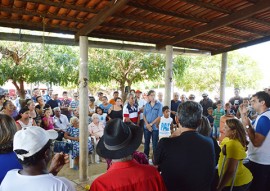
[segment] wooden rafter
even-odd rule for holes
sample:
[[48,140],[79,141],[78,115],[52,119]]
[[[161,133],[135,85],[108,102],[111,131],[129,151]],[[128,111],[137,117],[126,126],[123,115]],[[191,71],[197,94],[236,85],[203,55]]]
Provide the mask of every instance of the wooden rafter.
[[74,22],[83,23],[83,20],[81,19],[71,18],[73,17],[60,16],[52,14],[43,13],[39,13],[35,11],[30,11],[23,9],[16,8],[4,7],[0,7],[0,11],[1,11],[9,13],[14,13],[24,15],[34,16],[39,17],[51,19],[54,19],[62,21],[67,21]]
[[173,36],[177,34],[177,32],[175,31],[171,32],[165,31],[167,30],[163,30],[152,28],[154,29],[148,29],[144,27],[138,26],[130,26],[119,24],[104,23],[104,24],[100,25],[102,26],[110,28],[124,29],[136,32],[140,32],[147,33],[157,34],[165,36]]
[[161,21],[156,21],[152,19],[149,19],[141,17],[136,15],[126,14],[118,14],[113,16],[113,17],[118,18],[139,22],[146,24],[151,24],[166,27],[172,27],[176,29],[179,28],[187,30],[192,30],[193,28],[189,26],[181,24],[167,22]]
[[234,24],[232,24],[227,27],[230,27],[241,31],[250,33],[254,35],[257,35],[259,38],[259,36],[261,37],[265,36],[266,33],[259,31],[255,29],[245,27]]
[[208,20],[203,18],[193,17],[195,16],[190,16],[186,14],[178,13],[161,9],[155,7],[147,6],[149,5],[144,5],[133,2],[129,2],[128,5],[142,10],[149,11],[155,13],[166,15],[183,19],[190,20],[195,22],[206,23],[211,22]]
[[188,39],[193,38],[200,35],[211,31],[223,26],[226,26],[238,21],[249,17],[257,13],[270,9],[270,1],[268,0],[261,0],[256,4],[246,8],[222,18],[216,20],[208,24],[201,27],[199,27],[195,30],[189,32],[175,37],[169,40],[167,40],[157,45],[157,49],[165,46],[166,45],[173,45]]
[[270,41],[270,33],[269,35],[261,38],[256,39],[246,42],[231,46],[227,48],[217,50],[213,51],[212,50],[212,55],[220,54],[221,53],[230,51],[235,50],[240,48],[244,48],[245,47],[250,46],[261,43],[268,41]]
[[71,10],[84,11],[82,12],[96,13],[99,11],[91,8],[75,5],[67,4],[63,2],[65,1],[61,2],[55,2],[48,0],[19,0],[23,2],[28,2],[41,4],[51,6],[62,8],[63,8]]
[[223,13],[230,14],[231,12],[231,11],[224,8],[219,7],[215,5],[210,2],[206,3],[196,0],[178,0],[176,1],[185,2],[190,4],[197,5],[199,7],[201,7],[212,10]]
[[98,26],[103,23],[106,19],[115,13],[120,10],[127,4],[129,0],[115,0],[109,5],[111,6],[107,6],[102,10],[93,18],[88,22],[76,33],[75,38],[76,39],[80,38],[78,37],[81,36],[86,36],[90,33]]
[[[36,30],[43,31],[43,23],[39,22],[33,23],[34,22],[22,21],[14,20],[0,19],[0,26],[6,27],[19,28],[32,30]],[[46,31],[49,32],[59,32],[63,33],[64,32],[67,34],[75,34],[73,33],[77,31],[77,29],[68,27],[66,27],[59,25],[53,25],[48,23],[47,25],[46,23]]]

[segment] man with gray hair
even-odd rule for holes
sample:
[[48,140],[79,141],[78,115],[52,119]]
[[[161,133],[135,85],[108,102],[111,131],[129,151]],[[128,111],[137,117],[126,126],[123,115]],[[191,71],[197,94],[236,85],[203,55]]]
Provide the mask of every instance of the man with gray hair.
[[208,137],[199,134],[196,130],[201,125],[203,107],[199,103],[192,101],[188,101],[179,105],[176,117],[176,122],[181,132],[179,136],[172,138],[163,138],[160,140],[156,150],[154,164],[158,165],[168,191],[182,190],[195,191],[210,191],[211,184],[213,180],[215,167],[215,155],[213,141]]
[[53,119],[54,117],[54,128],[55,126],[54,131],[55,129],[58,133],[58,138],[55,140],[61,141],[64,136],[64,134],[69,126],[70,126],[68,119],[66,115],[61,114],[61,109],[59,107],[55,107],[53,110],[55,115],[54,115]]

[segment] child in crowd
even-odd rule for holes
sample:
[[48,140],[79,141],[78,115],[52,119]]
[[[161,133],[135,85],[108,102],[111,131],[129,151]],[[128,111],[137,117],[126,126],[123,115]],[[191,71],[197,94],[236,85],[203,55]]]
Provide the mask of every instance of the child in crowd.
[[43,124],[43,128],[46,130],[54,129],[54,124],[53,117],[49,116],[51,115],[51,111],[50,108],[46,108],[44,113],[44,117],[42,119]]
[[17,119],[16,123],[17,127],[17,130],[21,130],[22,128],[32,126],[36,126],[36,124],[34,120],[30,117],[30,112],[28,107],[23,107],[19,112],[19,114],[16,119]]
[[100,107],[96,107],[96,113],[98,114],[99,120],[99,121],[103,123],[104,126],[106,126],[106,123],[107,113],[104,113],[102,109]]
[[221,101],[217,101],[216,103],[217,107],[214,111],[213,114],[214,121],[213,130],[213,138],[218,139],[219,137],[219,133],[220,121],[221,115],[222,117],[225,113],[224,109],[222,107],[222,103]]
[[159,127],[159,137],[160,139],[164,137],[170,137],[171,135],[171,130],[173,126],[173,120],[170,116],[170,110],[168,106],[164,106],[162,109],[163,115],[160,120]]

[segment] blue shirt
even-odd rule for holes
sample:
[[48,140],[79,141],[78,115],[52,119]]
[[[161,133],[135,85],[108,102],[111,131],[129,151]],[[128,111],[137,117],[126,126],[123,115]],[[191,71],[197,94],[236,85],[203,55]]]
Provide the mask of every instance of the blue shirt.
[[[149,101],[145,106],[143,114],[145,117],[148,123],[149,123],[153,122],[156,118],[161,117],[163,115],[162,112],[162,104],[160,102],[156,101],[154,106],[152,107]],[[153,124],[152,128],[154,129],[152,130],[158,130],[158,129],[156,125],[157,124]],[[144,124],[144,128],[146,129],[146,124]]]
[[5,176],[8,171],[14,169],[22,169],[22,167],[17,158],[16,154],[13,152],[8,152],[10,153],[0,154],[0,183],[0,185]]
[[112,104],[108,104],[106,107],[102,104],[98,106],[103,110],[103,113],[108,113],[108,111],[112,106]]
[[[256,132],[261,134],[262,135],[266,137],[270,130],[270,121],[268,117],[266,116],[261,116],[258,121],[256,127]],[[254,120],[252,124],[256,123],[255,122],[255,120]],[[268,110],[266,111],[270,111],[270,110]]]

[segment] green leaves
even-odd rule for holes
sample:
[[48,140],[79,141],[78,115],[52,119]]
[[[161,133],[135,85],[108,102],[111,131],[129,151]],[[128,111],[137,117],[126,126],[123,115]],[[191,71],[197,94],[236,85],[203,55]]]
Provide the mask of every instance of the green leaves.
[[[219,91],[220,82],[221,64],[221,54],[216,56],[190,56],[188,62],[184,65],[185,69],[183,75],[175,75],[176,85],[182,88],[186,91],[195,90],[203,91],[207,90],[212,91]],[[236,52],[229,52],[228,55],[228,65],[226,77],[226,86],[233,87],[238,87],[242,89],[251,88],[256,87],[257,83],[261,78],[260,72],[257,63],[249,57],[240,55]]]

